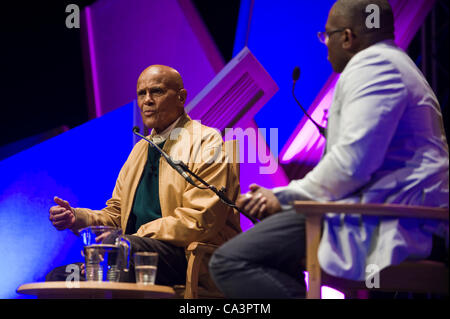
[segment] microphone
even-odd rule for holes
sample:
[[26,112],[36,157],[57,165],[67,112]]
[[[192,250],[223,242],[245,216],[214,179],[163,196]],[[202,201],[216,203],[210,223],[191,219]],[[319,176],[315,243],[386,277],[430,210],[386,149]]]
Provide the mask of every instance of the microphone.
[[300,76],[300,68],[297,66],[296,66],[293,71],[293,74],[292,75],[294,83],[296,83]]
[[168,164],[174,169],[188,182],[192,185],[196,187],[202,188],[204,187],[197,186],[192,179],[186,172],[185,169],[187,168],[185,164],[180,161],[175,161],[156,144],[149,139],[139,133],[140,132],[140,128],[138,126],[134,126],[136,127],[133,127],[133,133],[138,136],[145,140],[152,146],[156,148],[159,152],[165,159]]
[[320,125],[314,120],[311,117],[303,107],[297,99],[295,95],[295,86],[300,76],[300,68],[297,66],[296,66],[293,71],[292,76],[293,80],[292,93],[295,100],[302,110],[309,120],[315,125],[319,132],[324,138],[325,136],[325,128]]

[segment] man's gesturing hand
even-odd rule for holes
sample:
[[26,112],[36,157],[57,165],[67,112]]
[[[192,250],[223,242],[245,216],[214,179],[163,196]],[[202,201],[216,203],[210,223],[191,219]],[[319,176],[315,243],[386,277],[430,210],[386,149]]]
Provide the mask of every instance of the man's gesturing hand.
[[281,206],[278,200],[271,190],[267,189],[253,183],[250,187],[250,192],[240,195],[237,200],[236,204],[240,209],[261,220],[264,218],[281,211]]
[[49,219],[57,230],[62,230],[70,228],[74,225],[75,221],[75,215],[73,209],[68,202],[59,198],[55,196],[53,201],[58,205],[50,207],[49,214]]

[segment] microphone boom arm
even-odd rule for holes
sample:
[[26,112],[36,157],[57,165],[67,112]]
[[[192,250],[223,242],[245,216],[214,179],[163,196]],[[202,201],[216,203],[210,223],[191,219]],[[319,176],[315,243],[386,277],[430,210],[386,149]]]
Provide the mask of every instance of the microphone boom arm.
[[[214,186],[205,181],[200,177],[194,173],[181,161],[177,163],[187,172],[205,186],[212,191],[219,197],[222,202],[231,207],[235,209],[242,214],[252,221],[255,224],[259,221],[247,213],[239,209],[233,201],[232,201],[225,195],[226,189],[227,188],[223,187],[219,190]],[[201,188],[204,189],[206,188]]]
[[[226,189],[227,188],[223,187],[219,190],[214,186],[210,184],[205,181],[200,177],[189,169],[186,164],[179,160],[175,161],[157,145],[149,139],[139,133],[139,127],[133,128],[133,133],[140,137],[149,143],[158,150],[158,151],[164,158],[172,168],[173,168],[187,181],[192,185],[197,188],[202,189],[209,189],[215,193],[223,203],[235,209],[253,222],[255,225],[259,221],[252,216],[238,208],[236,204],[232,201],[225,195]],[[206,186],[206,187],[199,186],[194,183],[190,176],[191,176],[198,180],[202,184]],[[190,175],[188,177],[187,173]]]
[[296,102],[300,107],[303,112],[311,122],[315,125],[319,132],[323,137],[325,137],[325,133],[326,131],[324,127],[320,125],[314,120],[312,118],[308,113],[303,107],[296,97],[295,94],[295,86],[300,76],[300,69],[299,67],[295,67],[293,73],[293,79],[292,94]]

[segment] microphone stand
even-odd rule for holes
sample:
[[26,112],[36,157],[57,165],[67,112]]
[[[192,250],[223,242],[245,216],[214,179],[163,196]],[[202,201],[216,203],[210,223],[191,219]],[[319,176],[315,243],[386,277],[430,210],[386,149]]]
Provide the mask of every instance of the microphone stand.
[[[236,210],[252,221],[255,225],[259,221],[247,213],[238,208],[234,202],[232,201],[225,195],[226,189],[227,188],[223,187],[219,190],[214,186],[208,183],[189,169],[186,164],[179,160],[175,161],[157,145],[149,139],[139,133],[139,127],[133,127],[133,133],[148,142],[151,146],[155,147],[158,151],[164,158],[170,166],[176,170],[185,180],[195,187],[201,189],[209,189],[215,193],[223,203]],[[202,187],[195,184],[195,183],[189,175],[193,176],[196,179],[202,184],[207,187]]]

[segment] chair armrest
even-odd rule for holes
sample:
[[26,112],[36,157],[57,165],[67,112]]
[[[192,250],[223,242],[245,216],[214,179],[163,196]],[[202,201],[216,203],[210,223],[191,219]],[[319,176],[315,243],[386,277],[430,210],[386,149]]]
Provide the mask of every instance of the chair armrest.
[[349,203],[323,202],[305,201],[294,201],[293,204],[297,212],[306,215],[321,215],[332,212],[335,213],[358,214],[375,216],[396,217],[419,218],[432,219],[449,220],[449,208],[444,208],[420,206],[393,204],[373,204]]
[[444,208],[391,204],[368,204],[354,203],[356,204],[329,202],[299,201],[294,201],[293,204],[297,213],[305,214],[306,234],[306,267],[309,274],[309,289],[307,292],[308,299],[317,299],[321,297],[321,291],[322,277],[321,270],[317,255],[318,249],[320,244],[321,234],[322,217],[327,213],[341,213],[367,215],[376,216],[417,218],[446,220],[447,222],[449,218],[449,208]]

